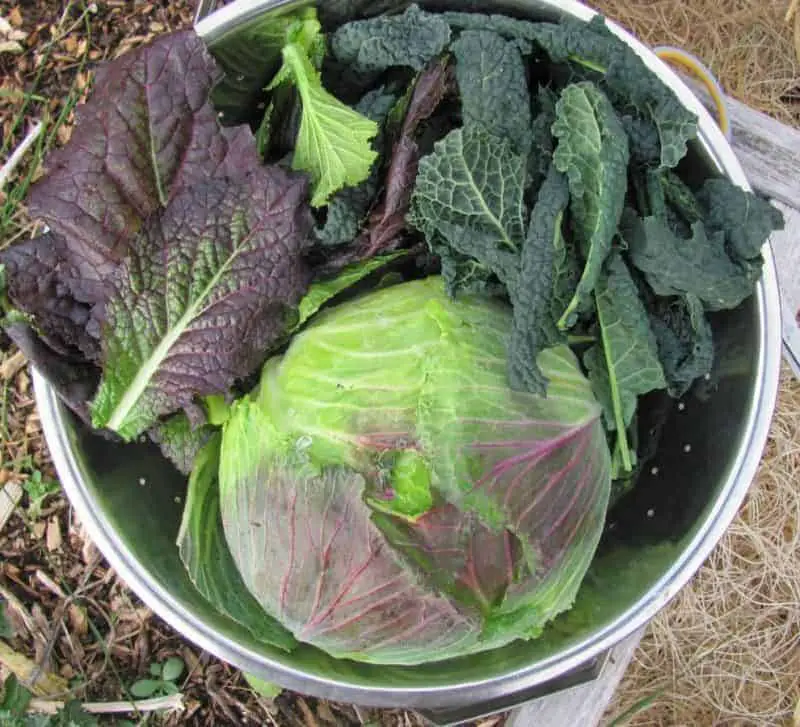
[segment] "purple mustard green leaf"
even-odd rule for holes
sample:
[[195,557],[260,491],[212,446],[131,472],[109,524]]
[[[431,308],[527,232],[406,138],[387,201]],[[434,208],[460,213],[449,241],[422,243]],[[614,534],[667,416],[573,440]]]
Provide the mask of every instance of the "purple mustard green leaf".
[[110,62],[97,76],[89,101],[78,109],[74,133],[67,144],[46,158],[46,175],[32,187],[28,200],[30,213],[67,240],[70,255],[96,268],[100,280],[111,272],[122,259],[145,219],[167,205],[181,190],[211,178],[242,174],[260,164],[251,132],[245,127],[223,130],[207,97],[216,75],[215,63],[194,31],[184,31],[163,36]]
[[13,245],[0,252],[0,264],[5,266],[7,281],[7,294],[11,304],[21,311],[34,314],[39,334],[49,348],[61,355],[79,355],[89,361],[98,361],[100,352],[99,338],[90,332],[91,306],[89,302],[95,298],[96,286],[90,277],[83,279],[70,263],[67,242],[62,236],[49,232],[39,237]]
[[124,263],[114,273],[110,282],[114,291],[106,304],[103,334],[103,378],[91,410],[96,427],[107,427],[127,440],[150,428],[158,418],[190,406],[197,397],[227,391],[235,381],[250,374],[260,364],[272,345],[285,336],[310,277],[302,258],[313,222],[307,203],[308,180],[275,167],[261,167],[240,182],[211,180],[185,189],[175,196],[162,214],[147,220]]

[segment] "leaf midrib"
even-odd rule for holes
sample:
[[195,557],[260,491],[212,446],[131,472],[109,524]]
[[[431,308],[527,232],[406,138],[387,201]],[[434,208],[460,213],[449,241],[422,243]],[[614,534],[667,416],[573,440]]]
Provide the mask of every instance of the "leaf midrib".
[[109,417],[106,426],[113,431],[118,431],[124,426],[127,419],[150,384],[152,379],[172,348],[191,323],[198,315],[209,296],[238,254],[241,248],[237,247],[210,280],[197,297],[173,326],[168,329],[148,358],[138,367],[137,374],[126,388],[123,395]]

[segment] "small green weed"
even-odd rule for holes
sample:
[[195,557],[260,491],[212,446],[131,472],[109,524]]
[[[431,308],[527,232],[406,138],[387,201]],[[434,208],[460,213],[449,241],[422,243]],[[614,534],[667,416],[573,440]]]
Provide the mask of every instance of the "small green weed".
[[179,657],[170,657],[162,663],[151,663],[150,668],[151,678],[140,679],[131,685],[130,692],[133,696],[140,699],[177,694],[181,690],[176,683],[186,669],[184,663]]
[[41,514],[46,499],[52,495],[56,494],[61,490],[58,482],[43,476],[40,470],[34,469],[28,479],[21,484],[28,497],[29,501],[27,512],[30,518],[34,520],[38,519]]

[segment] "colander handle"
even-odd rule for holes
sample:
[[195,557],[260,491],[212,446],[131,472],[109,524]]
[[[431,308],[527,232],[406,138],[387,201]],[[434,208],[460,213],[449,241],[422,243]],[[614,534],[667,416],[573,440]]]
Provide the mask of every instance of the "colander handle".
[[460,707],[437,710],[415,710],[433,727],[455,727],[515,709],[529,702],[594,681],[600,676],[610,655],[610,650],[603,653],[564,675],[521,691],[516,692],[490,700],[470,704]]

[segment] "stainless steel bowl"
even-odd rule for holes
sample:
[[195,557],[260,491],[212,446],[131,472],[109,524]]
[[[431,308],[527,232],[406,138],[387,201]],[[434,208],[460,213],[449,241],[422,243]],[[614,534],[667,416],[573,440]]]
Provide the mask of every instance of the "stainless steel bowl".
[[[362,704],[439,710],[442,721],[502,708],[591,675],[593,661],[648,621],[686,584],[715,546],[736,513],[754,477],[767,435],[777,395],[781,348],[780,307],[771,252],[765,248],[766,265],[756,295],[737,310],[713,317],[718,349],[715,392],[688,399],[684,411],[672,410],[658,459],[659,475],[645,477],[634,496],[617,515],[617,524],[596,561],[597,567],[579,595],[574,613],[560,620],[539,641],[517,643],[490,653],[415,668],[379,667],[335,660],[308,646],[288,655],[256,643],[246,631],[213,611],[193,588],[182,567],[175,544],[185,485],[151,446],[113,445],[90,434],[61,406],[53,389],[35,373],[35,391],[46,439],[67,495],[88,531],[113,568],[155,612],[198,646],[258,677],[316,696]],[[699,140],[692,151],[696,164],[711,165],[745,188],[749,186],[738,161],[718,127],[680,78],[639,42],[612,23],[612,27],[699,117]],[[212,46],[236,41],[236,34],[265,12],[301,4],[266,0],[238,0],[199,20],[196,31]],[[485,0],[481,2],[439,2],[435,6],[511,13],[537,19],[569,15],[588,21],[594,12],[572,0]]]

